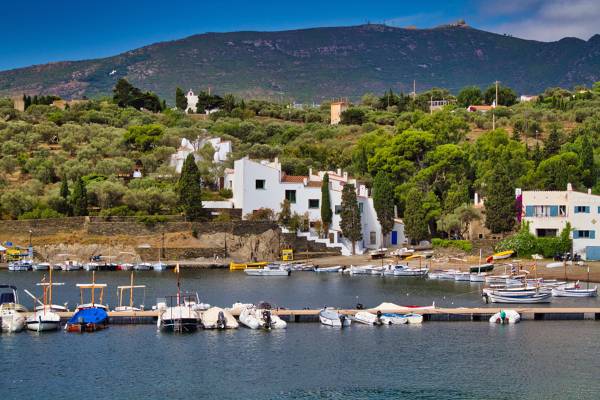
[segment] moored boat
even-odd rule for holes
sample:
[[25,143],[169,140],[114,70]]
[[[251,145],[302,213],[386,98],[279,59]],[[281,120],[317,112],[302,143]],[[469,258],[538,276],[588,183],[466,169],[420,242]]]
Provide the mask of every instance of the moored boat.
[[581,288],[578,282],[571,284],[567,284],[559,286],[552,288],[552,296],[557,297],[596,297],[598,289],[597,286],[590,288]]
[[457,281],[470,281],[471,279],[471,274],[468,272],[456,272],[454,275],[454,280]]
[[343,267],[341,266],[332,266],[330,267],[315,267],[314,270],[316,272],[322,272],[337,273],[341,271]]
[[398,325],[405,324],[409,321],[407,319],[404,315],[397,313],[383,313],[381,317],[381,320],[384,324],[389,325]]
[[107,311],[101,308],[92,306],[87,308],[79,309],[73,315],[67,322],[64,329],[68,332],[82,333],[87,332],[94,332],[106,328],[108,324],[108,316]]
[[20,332],[25,327],[25,318],[22,313],[27,311],[27,309],[18,303],[17,287],[10,285],[0,285],[0,309],[1,331],[12,333]]
[[490,317],[489,322],[496,324],[514,324],[520,322],[521,317],[517,311],[513,310],[501,310]]
[[351,325],[351,320],[345,315],[338,313],[335,309],[331,308],[323,308],[319,313],[319,319],[322,324],[327,326],[344,328]]
[[32,270],[33,266],[32,262],[28,260],[17,260],[19,261],[10,262],[8,266],[8,270],[11,271],[27,271]]
[[134,265],[133,269],[139,271],[148,271],[152,269],[152,264],[148,263],[139,263]]
[[37,309],[26,319],[26,325],[28,330],[39,332],[46,331],[52,331],[60,329],[60,316],[49,307],[42,307],[41,311]]
[[532,291],[528,290],[515,291],[499,290],[492,290],[490,291],[483,291],[483,297],[485,302],[519,304],[528,304],[547,303],[551,302],[552,294],[547,291],[536,290]]
[[382,316],[381,312],[374,314],[367,311],[359,311],[353,316],[353,320],[358,323],[370,325],[382,325],[383,323],[381,318]]
[[46,271],[50,269],[50,263],[43,262],[41,263],[37,263],[33,264],[33,270],[40,271]]
[[230,312],[221,308],[217,307],[212,307],[202,313],[200,320],[204,329],[235,329],[239,327],[239,324]]
[[244,270],[247,275],[252,276],[289,276],[292,272],[290,270],[282,266],[275,264],[269,264],[263,268],[249,269]]

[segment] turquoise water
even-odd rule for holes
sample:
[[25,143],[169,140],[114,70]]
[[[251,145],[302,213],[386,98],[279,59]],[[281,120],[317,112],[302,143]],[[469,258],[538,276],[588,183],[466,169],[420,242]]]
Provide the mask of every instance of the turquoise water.
[[[285,331],[266,332],[243,329],[225,332],[202,331],[189,335],[162,334],[152,325],[124,326],[113,325],[108,330],[83,335],[60,332],[41,334],[30,332],[0,335],[0,399],[58,398],[135,399],[195,398],[210,399],[423,399],[598,399],[600,383],[597,378],[600,365],[600,321],[526,321],[514,326],[491,326],[485,322],[432,322],[417,326],[370,327],[356,324],[347,329],[337,330],[314,323],[291,323]],[[368,306],[388,301],[404,304],[436,304],[444,306],[481,306],[480,286],[458,282],[429,281],[409,278],[352,277],[326,274],[298,273],[289,278],[246,277],[242,272],[213,271],[184,271],[183,287],[199,292],[202,300],[217,305],[229,305],[235,301],[256,302],[264,300],[286,307],[353,306],[358,300]],[[173,294],[175,287],[174,273],[143,272],[136,275],[136,283],[148,285],[145,304],[152,305],[157,297]],[[67,283],[56,291],[56,302],[68,301],[72,307],[77,302],[78,292],[73,284],[90,281],[90,273],[85,272],[55,273],[55,280]],[[32,290],[42,274],[0,271],[0,283],[11,283]],[[116,285],[128,283],[129,273],[103,272],[97,274],[97,281],[109,283],[108,302],[113,306],[116,301]],[[584,300],[563,299],[552,305],[598,305],[598,299]],[[21,302],[30,307],[29,299],[21,292]]]

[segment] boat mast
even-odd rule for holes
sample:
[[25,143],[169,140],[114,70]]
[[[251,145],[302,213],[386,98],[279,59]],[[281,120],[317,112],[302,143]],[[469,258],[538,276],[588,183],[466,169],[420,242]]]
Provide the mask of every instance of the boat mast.
[[130,285],[130,309],[133,309],[133,286],[134,274],[132,270],[131,274]]

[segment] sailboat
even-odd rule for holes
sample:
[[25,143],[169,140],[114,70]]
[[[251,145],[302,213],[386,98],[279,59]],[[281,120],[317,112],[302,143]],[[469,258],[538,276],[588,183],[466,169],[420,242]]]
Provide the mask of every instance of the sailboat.
[[64,283],[60,282],[53,282],[53,271],[51,268],[49,271],[49,281],[45,282],[43,277],[42,281],[36,285],[38,286],[42,286],[44,291],[44,295],[47,300],[46,306],[42,303],[34,308],[37,310],[42,310],[46,308],[54,312],[68,312],[67,303],[63,305],[53,304],[53,290],[54,286],[64,286]]
[[[140,311],[143,309],[143,305],[139,308],[133,306],[133,295],[134,289],[144,289],[144,293],[146,286],[144,285],[134,285],[134,272],[131,272],[130,282],[129,286],[117,286],[118,292],[118,299],[119,305],[113,311]],[[129,305],[122,305],[123,299],[123,293],[125,290],[129,290]]]
[[[67,311],[66,307],[52,305],[52,290],[53,286],[64,285],[64,283],[56,283],[52,281],[52,269],[49,272],[49,282],[45,282],[45,277],[42,278],[42,282],[37,284],[39,286],[43,286],[43,302],[40,302],[39,299],[26,290],[25,291],[34,301],[34,311],[26,320],[27,329],[30,330],[39,332],[57,330],[60,328],[60,315],[55,311]],[[40,305],[36,305],[36,303],[40,303]]]
[[[68,320],[65,329],[69,332],[75,332],[79,333],[88,332],[92,332],[106,328],[108,323],[108,307],[102,304],[104,289],[108,286],[105,284],[97,284],[95,281],[95,271],[92,271],[92,284],[79,284],[75,285],[80,289],[80,303],[77,307],[75,314]],[[90,303],[83,303],[83,291],[89,289],[91,293],[91,299]],[[95,292],[97,288],[101,291],[99,296],[100,304],[95,303]]]
[[[157,323],[157,329],[164,331],[168,331],[176,333],[185,333],[197,331],[201,313],[194,308],[196,301],[185,301],[181,293],[180,274],[179,264],[177,264],[174,271],[177,275],[177,295],[168,298],[171,302],[171,306],[167,307],[159,312]],[[173,306],[173,299],[175,304]]]

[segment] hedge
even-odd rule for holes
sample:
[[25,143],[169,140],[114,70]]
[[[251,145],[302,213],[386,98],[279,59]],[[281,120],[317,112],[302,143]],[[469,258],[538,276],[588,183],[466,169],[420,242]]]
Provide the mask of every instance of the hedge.
[[472,242],[465,240],[448,240],[437,238],[432,238],[432,245],[435,249],[436,247],[451,248],[455,248],[461,250],[465,252],[471,252],[473,248]]

